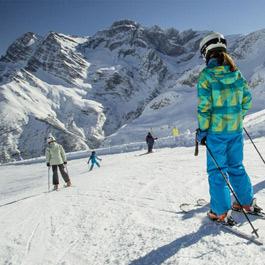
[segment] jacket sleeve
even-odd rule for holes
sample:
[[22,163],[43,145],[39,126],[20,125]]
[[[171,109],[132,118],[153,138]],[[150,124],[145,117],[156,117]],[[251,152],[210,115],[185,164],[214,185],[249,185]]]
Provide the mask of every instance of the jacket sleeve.
[[197,83],[198,103],[197,111],[198,125],[200,129],[204,131],[208,129],[210,125],[211,116],[212,104],[212,98],[210,85],[206,77],[206,72],[202,71],[199,77],[198,83]]
[[243,79],[243,91],[242,108],[242,114],[243,118],[245,117],[248,111],[252,106],[252,98],[247,81],[242,77]]
[[61,144],[60,147],[60,153],[64,163],[65,162],[67,161],[64,149],[63,148]]
[[50,155],[50,151],[48,147],[47,147],[45,151],[46,161],[48,163],[50,163],[51,156]]

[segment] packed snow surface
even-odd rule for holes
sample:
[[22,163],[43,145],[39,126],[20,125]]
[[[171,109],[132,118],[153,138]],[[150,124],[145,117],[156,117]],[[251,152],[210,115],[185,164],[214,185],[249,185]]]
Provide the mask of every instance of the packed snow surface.
[[[67,167],[73,183],[73,188],[63,188],[62,179],[59,191],[48,192],[48,170],[45,163],[19,164],[0,166],[0,264],[18,265],[44,265],[48,264],[67,265],[106,265],[151,265],[166,264],[195,265],[222,264],[263,265],[265,257],[265,246],[259,246],[235,235],[212,223],[206,217],[208,206],[195,208],[188,214],[181,213],[179,206],[182,202],[195,203],[200,197],[209,200],[207,175],[205,169],[205,149],[201,146],[199,157],[194,157],[194,148],[177,147],[173,148],[156,149],[152,154],[145,155],[145,150],[133,152],[102,156],[101,167],[89,172],[86,158],[70,160]],[[265,208],[265,166],[250,142],[245,142],[245,166],[254,186],[255,195],[260,206]],[[254,217],[250,217],[262,240],[265,244],[265,221]],[[238,214],[234,217],[241,222],[240,230],[250,234],[252,230],[242,215]],[[255,142],[261,153],[265,156],[265,138],[258,138]]]

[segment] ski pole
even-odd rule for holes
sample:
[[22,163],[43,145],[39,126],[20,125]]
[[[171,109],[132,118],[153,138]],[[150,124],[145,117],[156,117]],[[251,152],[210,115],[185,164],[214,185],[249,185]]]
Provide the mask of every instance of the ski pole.
[[226,171],[226,174],[225,174],[220,167],[217,162],[211,151],[207,145],[208,144],[205,144],[206,148],[210,155],[217,169],[219,170],[223,177],[226,183],[233,195],[240,207],[242,211],[250,225],[253,230],[252,233],[254,233],[258,238],[259,236],[257,232],[258,229],[255,229],[253,225],[243,208],[243,207],[234,191],[228,179],[228,175]]
[[197,138],[198,129],[197,128],[195,135],[195,149],[194,156],[198,156],[199,152],[199,144]]
[[256,150],[263,162],[265,165],[265,161],[258,149],[252,139],[249,134],[245,128],[243,128],[248,137]]
[[68,175],[69,177],[69,174],[68,169],[66,164],[63,166],[65,166],[66,172]]
[[50,190],[50,165],[48,168],[48,193]]

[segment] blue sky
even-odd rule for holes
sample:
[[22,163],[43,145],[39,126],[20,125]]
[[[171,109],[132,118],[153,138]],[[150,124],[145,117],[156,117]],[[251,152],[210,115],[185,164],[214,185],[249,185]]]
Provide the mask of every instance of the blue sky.
[[181,31],[186,29],[203,30],[211,30],[218,31],[226,35],[236,33],[246,34],[259,29],[265,28],[265,0],[225,0],[219,1],[211,0],[0,0],[0,55],[4,53],[9,45],[17,38],[26,32],[32,31],[41,35],[45,35],[49,31],[53,31],[84,36],[92,35],[99,30],[109,27],[114,21],[122,19],[131,19],[140,23],[144,26],[160,25],[163,28],[173,27]]

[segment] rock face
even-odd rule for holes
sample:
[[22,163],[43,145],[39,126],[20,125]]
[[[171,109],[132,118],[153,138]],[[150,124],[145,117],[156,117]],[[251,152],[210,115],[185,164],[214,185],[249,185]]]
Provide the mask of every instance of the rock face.
[[[206,32],[201,32],[190,30],[180,32],[173,28],[164,30],[157,26],[147,28],[133,21],[127,20],[113,22],[110,28],[100,31],[91,37],[76,37],[50,31],[46,36],[40,36],[31,32],[26,33],[15,41],[0,60],[0,116],[1,120],[0,131],[0,161],[4,162],[16,159],[23,159],[43,155],[46,144],[46,136],[51,133],[62,143],[67,151],[72,151],[98,147],[106,139],[112,139],[115,144],[140,140],[136,135],[130,138],[124,135],[132,135],[132,131],[136,130],[144,134],[149,125],[144,117],[152,117],[152,123],[155,127],[155,119],[159,120],[159,124],[168,123],[167,117],[174,113],[174,119],[178,119],[180,129],[192,129],[195,125],[194,119],[186,115],[196,105],[196,91],[194,87],[203,64],[198,52],[199,42]],[[229,40],[231,52],[242,67],[256,90],[264,83],[263,65],[260,56],[257,64],[254,54],[264,43],[265,38],[263,30],[244,36],[231,36]],[[252,62],[255,67],[260,66],[258,74],[244,69],[248,62]],[[128,127],[130,132],[126,131]]]
[[34,52],[36,48],[40,43],[42,39],[41,37],[31,32],[28,32],[21,37],[16,40],[13,44],[11,44],[7,51],[5,56],[0,60],[4,62],[16,63],[26,61],[31,57]]
[[35,72],[41,69],[52,74],[57,77],[61,78],[67,82],[75,84],[75,80],[80,79],[85,79],[87,71],[88,64],[79,54],[75,52],[75,48],[78,44],[75,39],[52,32],[47,35],[47,36],[35,52],[28,62],[26,69],[31,72]]
[[104,136],[102,128],[106,119],[103,106],[99,103],[86,98],[87,91],[91,86],[85,82],[89,64],[77,50],[77,46],[88,39],[82,38],[75,38],[61,34],[51,32],[44,37],[39,37],[32,33],[27,33],[13,43],[7,51],[6,55],[1,58],[0,63],[1,83],[0,98],[1,96],[0,106],[1,126],[0,124],[1,139],[0,144],[1,154],[0,161],[5,162],[15,159],[28,158],[43,155],[46,144],[46,136],[51,133],[57,138],[58,142],[63,143],[67,151],[98,147]]
[[107,136],[116,132],[119,128],[140,116],[146,104],[160,94],[168,90],[168,88],[175,86],[175,82],[191,65],[180,66],[180,63],[184,63],[190,60],[190,58],[197,58],[199,41],[202,37],[202,33],[190,30],[183,32],[179,32],[174,29],[163,30],[157,26],[150,28],[146,28],[133,21],[126,20],[116,22],[108,29],[99,32],[89,39],[79,47],[80,52],[85,56],[87,61],[91,62],[90,73],[88,76],[89,83],[92,84],[92,89],[88,92],[89,97],[104,105],[107,118],[103,128]]

